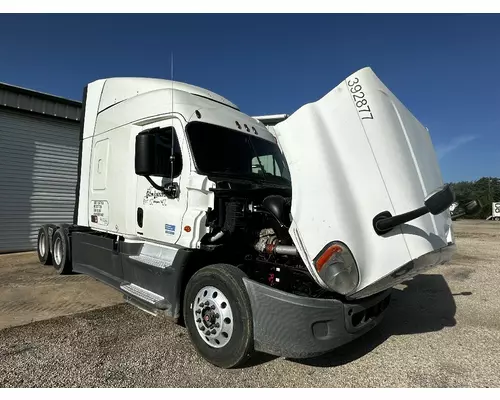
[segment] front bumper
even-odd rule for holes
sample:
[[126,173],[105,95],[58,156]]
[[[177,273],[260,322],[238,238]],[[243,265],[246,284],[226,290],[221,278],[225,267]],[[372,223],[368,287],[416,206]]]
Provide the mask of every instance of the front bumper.
[[243,279],[249,295],[252,309],[254,326],[254,342],[256,350],[273,355],[294,358],[305,358],[317,356],[328,352],[363,335],[379,323],[390,300],[390,290],[378,294],[372,297],[353,302],[343,302],[333,299],[323,299],[298,296],[269,287],[248,279]]

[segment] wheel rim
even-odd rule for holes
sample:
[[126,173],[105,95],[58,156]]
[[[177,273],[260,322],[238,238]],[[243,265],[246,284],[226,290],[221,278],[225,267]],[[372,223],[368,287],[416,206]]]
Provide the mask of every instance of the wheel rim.
[[205,286],[196,294],[193,310],[194,320],[199,334],[209,346],[216,348],[224,347],[231,339],[233,331],[233,316],[231,306],[227,298],[222,291],[212,286]]
[[57,265],[60,265],[62,260],[62,242],[60,237],[58,237],[55,239],[54,246],[54,259]]
[[46,244],[45,239],[46,237],[44,232],[41,232],[39,239],[38,246],[41,257],[43,257],[45,256],[46,248]]

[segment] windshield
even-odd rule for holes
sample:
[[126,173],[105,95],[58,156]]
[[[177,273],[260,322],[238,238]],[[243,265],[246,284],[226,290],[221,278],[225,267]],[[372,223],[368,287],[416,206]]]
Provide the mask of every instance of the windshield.
[[282,184],[290,185],[290,176],[287,164],[276,143],[245,133],[215,125],[199,122],[192,122],[187,127],[187,133],[197,168],[199,172],[208,175],[228,175],[267,181]]

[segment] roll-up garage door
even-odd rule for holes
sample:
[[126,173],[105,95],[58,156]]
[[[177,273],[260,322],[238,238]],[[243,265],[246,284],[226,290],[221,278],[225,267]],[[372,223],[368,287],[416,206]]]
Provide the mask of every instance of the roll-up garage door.
[[79,126],[78,122],[42,116],[6,109],[0,109],[0,253],[35,249],[38,229],[43,223],[72,223],[74,207],[77,177]]

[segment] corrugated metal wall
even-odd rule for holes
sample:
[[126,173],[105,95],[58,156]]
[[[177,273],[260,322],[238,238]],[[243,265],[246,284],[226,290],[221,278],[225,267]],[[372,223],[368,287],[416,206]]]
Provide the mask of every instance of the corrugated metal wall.
[[72,223],[77,177],[79,126],[78,122],[46,117],[0,108],[0,253],[35,249],[38,229],[43,223]]

